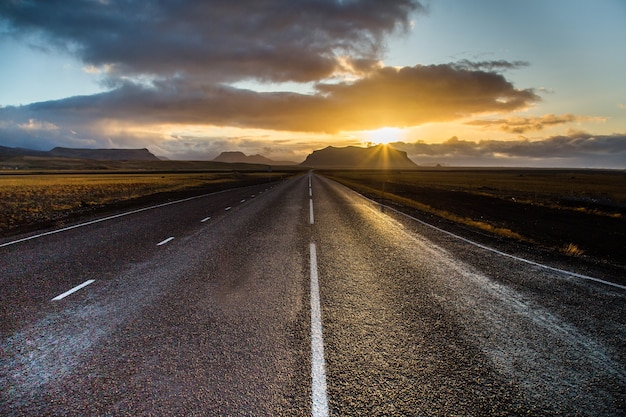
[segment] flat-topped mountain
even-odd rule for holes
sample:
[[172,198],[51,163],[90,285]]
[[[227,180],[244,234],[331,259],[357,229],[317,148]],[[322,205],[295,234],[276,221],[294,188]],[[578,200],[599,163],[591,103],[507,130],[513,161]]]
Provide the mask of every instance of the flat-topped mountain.
[[315,151],[307,156],[305,160],[301,165],[313,168],[347,168],[370,169],[408,169],[417,168],[417,165],[409,159],[406,152],[397,150],[387,145],[379,145],[366,148],[354,146],[343,147],[341,148],[330,146],[320,150]]
[[224,151],[212,161],[216,162],[239,163],[259,164],[270,165],[297,165],[297,162],[285,161],[276,161],[265,157],[259,154],[247,156],[243,152],[235,151]]
[[115,148],[111,149],[83,149],[56,147],[47,153],[52,157],[57,157],[81,159],[108,160],[124,160],[143,161],[160,160],[147,149],[119,149]]
[[147,149],[87,149],[72,148],[56,147],[49,151],[40,151],[22,148],[13,148],[0,146],[0,158],[9,158],[23,156],[30,156],[54,158],[88,159],[106,161],[152,161],[160,160]]

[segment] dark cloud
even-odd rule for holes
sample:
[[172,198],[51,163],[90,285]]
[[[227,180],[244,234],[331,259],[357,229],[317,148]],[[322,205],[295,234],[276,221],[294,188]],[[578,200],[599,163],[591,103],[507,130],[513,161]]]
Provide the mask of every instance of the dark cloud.
[[127,82],[115,90],[90,96],[83,96],[0,109],[0,121],[15,126],[34,120],[74,129],[111,122],[142,125],[159,124],[192,124],[257,128],[285,131],[336,133],[342,131],[374,129],[386,126],[414,126],[429,122],[449,121],[470,115],[507,112],[526,108],[540,99],[533,91],[517,89],[500,74],[477,71],[460,70],[448,65],[382,68],[361,79],[350,83],[318,84],[316,93],[311,95],[283,92],[263,93],[220,85],[198,86],[191,87],[183,80],[158,81],[151,87]]
[[598,118],[579,116],[571,114],[556,115],[552,114],[548,114],[540,117],[510,117],[505,119],[487,120],[474,120],[465,124],[476,126],[489,128],[494,127],[500,130],[519,134],[531,131],[538,131],[547,127],[560,125],[575,122],[590,121],[594,120],[599,121],[604,121],[604,118]]
[[407,152],[410,158],[419,163],[445,163],[455,165],[500,165],[573,166],[615,168],[622,169],[626,168],[626,134],[600,135],[595,136],[585,132],[579,132],[566,135],[555,136],[541,140],[534,140],[522,139],[510,141],[495,140],[467,141],[454,137],[442,143],[432,144],[422,142],[410,143],[397,142],[392,145],[396,148]]
[[32,0],[0,2],[0,18],[5,20],[16,34],[36,35],[43,44],[67,50],[76,55],[86,63],[97,67],[108,66],[112,78],[139,75],[161,78],[181,76],[213,83],[252,79],[272,81],[316,81],[330,76],[341,67],[341,56],[349,56],[361,63],[376,63],[382,51],[384,35],[408,27],[411,13],[425,10],[417,0],[358,0],[348,1],[326,0],[208,0],[204,1],[186,0],[136,1],[128,0]]
[[392,68],[388,67],[380,69],[366,77],[352,83],[328,84],[318,84],[318,91],[337,107],[333,110],[338,117],[331,119],[329,124],[337,130],[349,130],[372,129],[387,126],[408,127],[430,122],[448,121],[471,115],[486,113],[500,113],[526,108],[541,99],[530,89],[523,90],[517,89],[501,75],[491,72],[460,69],[451,64]]

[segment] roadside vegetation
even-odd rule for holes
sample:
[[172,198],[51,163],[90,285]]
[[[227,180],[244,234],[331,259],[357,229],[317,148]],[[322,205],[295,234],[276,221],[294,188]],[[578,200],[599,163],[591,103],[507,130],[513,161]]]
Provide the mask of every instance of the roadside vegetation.
[[571,256],[585,256],[626,266],[623,244],[626,240],[626,173],[622,171],[586,170],[510,169],[439,169],[430,170],[392,171],[340,170],[319,172],[377,201],[405,208],[453,223],[468,230],[537,245]]

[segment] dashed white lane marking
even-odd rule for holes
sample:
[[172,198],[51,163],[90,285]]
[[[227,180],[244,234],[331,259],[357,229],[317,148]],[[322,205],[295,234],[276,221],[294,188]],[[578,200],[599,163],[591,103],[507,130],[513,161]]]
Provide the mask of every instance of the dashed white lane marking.
[[228,207],[227,208],[226,206],[225,211],[228,211],[232,209],[232,207],[230,206]]
[[211,219],[211,217],[207,217],[203,219],[200,221],[203,223]]
[[175,239],[173,238],[175,237],[168,237],[168,238],[158,243],[157,246],[161,246],[166,244]]
[[93,279],[86,281],[79,285],[61,294],[53,298],[52,301],[58,301],[66,297],[96,281]]
[[78,228],[87,226],[134,214],[167,206],[177,204],[218,194],[225,193],[232,190],[225,190],[217,192],[205,194],[201,195],[151,206],[118,214],[101,218],[86,222],[38,234],[0,244],[0,248],[3,247],[23,242],[54,234],[60,233]]
[[244,199],[243,198],[240,202],[241,203],[243,203],[247,200]]
[[310,243],[310,264],[311,286],[310,290],[311,294],[311,354],[312,396],[312,417],[326,417],[329,413],[327,395],[327,391],[322,324],[317,266],[316,247],[314,243]]
[[314,223],[314,217],[313,204],[313,200],[311,199],[309,200],[310,204],[310,224],[313,225]]

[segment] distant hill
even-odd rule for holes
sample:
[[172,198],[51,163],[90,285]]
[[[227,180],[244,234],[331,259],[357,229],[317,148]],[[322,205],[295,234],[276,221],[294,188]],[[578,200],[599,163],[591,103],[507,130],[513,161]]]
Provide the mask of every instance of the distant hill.
[[212,161],[216,162],[237,163],[259,164],[270,165],[298,165],[298,163],[289,161],[277,161],[270,159],[258,154],[254,155],[246,156],[243,152],[233,151],[227,151],[222,153]]
[[14,148],[10,147],[0,146],[0,159],[4,159],[23,156],[34,156],[45,157],[48,153],[45,151],[39,151],[23,148]]
[[56,158],[89,159],[103,161],[152,161],[159,159],[146,149],[85,149],[56,147],[49,151],[39,151],[22,148],[13,148],[0,146],[0,159],[28,156]]
[[53,157],[59,157],[81,159],[88,159],[112,161],[126,160],[133,161],[143,161],[158,160],[158,158],[147,149],[81,149],[56,147],[49,152],[49,155]]
[[339,148],[331,146],[320,150],[315,151],[307,156],[305,160],[301,165],[313,168],[347,168],[370,169],[410,169],[419,167],[414,162],[409,159],[406,152],[397,150],[387,145],[379,145],[371,147],[365,148],[353,146]]

